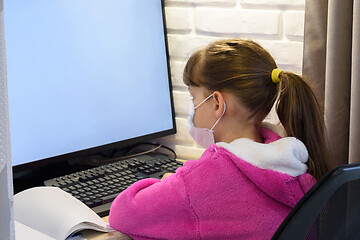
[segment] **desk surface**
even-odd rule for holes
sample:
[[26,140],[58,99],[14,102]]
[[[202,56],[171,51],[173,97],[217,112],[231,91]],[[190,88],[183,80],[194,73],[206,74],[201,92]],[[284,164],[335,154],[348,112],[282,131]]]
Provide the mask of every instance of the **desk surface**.
[[[132,239],[128,236],[120,232],[116,231],[108,233],[104,233],[91,230],[85,230],[81,232],[82,234],[81,238],[79,239],[96,240],[130,240]],[[106,221],[108,221],[108,217],[106,217],[102,218]]]

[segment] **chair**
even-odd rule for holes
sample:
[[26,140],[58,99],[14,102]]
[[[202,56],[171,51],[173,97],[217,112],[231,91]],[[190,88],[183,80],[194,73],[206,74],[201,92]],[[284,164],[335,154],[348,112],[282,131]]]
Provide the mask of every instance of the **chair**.
[[360,164],[348,164],[339,166],[330,171],[311,188],[296,205],[281,224],[273,236],[271,240],[313,240],[322,239],[326,240],[337,239],[360,239]]

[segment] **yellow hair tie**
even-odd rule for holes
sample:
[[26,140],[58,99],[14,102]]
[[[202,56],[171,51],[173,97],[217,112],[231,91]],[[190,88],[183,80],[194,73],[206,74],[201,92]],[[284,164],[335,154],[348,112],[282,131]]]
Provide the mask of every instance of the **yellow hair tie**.
[[274,83],[277,83],[281,81],[279,77],[279,76],[282,71],[283,70],[281,70],[277,68],[275,70],[274,68],[271,74],[271,78]]

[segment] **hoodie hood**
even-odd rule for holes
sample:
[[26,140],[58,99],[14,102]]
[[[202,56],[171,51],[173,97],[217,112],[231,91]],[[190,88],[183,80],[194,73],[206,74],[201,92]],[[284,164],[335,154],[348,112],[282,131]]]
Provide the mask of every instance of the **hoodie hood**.
[[299,140],[293,137],[288,137],[282,138],[275,133],[268,129],[262,127],[261,134],[264,140],[264,143],[259,143],[247,138],[241,138],[229,143],[220,142],[215,145],[222,147],[228,150],[238,157],[255,166],[262,169],[271,169],[295,177],[305,173],[308,169],[306,163],[308,159],[308,153],[304,144]]
[[290,207],[294,207],[300,199],[311,187],[316,181],[312,176],[306,173],[307,169],[306,163],[308,159],[308,153],[304,144],[299,140],[293,137],[288,137],[282,138],[271,130],[266,128],[261,128],[261,134],[265,143],[258,143],[250,139],[242,138],[236,140],[228,144],[221,142],[214,145],[215,151],[224,150],[229,153],[227,154],[239,169],[260,189],[270,197]]

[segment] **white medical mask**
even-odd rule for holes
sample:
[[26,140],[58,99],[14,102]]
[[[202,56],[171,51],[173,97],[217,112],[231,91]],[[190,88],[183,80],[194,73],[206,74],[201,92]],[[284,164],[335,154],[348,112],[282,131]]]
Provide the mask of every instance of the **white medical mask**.
[[195,107],[192,101],[190,109],[188,121],[189,123],[189,132],[190,134],[197,143],[207,149],[211,145],[215,143],[213,132],[215,132],[213,130],[220,120],[224,114],[225,113],[226,105],[224,101],[224,110],[222,114],[212,127],[211,129],[195,127],[193,123],[193,119],[195,111],[198,107],[199,107],[211,97],[213,96],[213,92],[211,95],[206,98],[199,104]]

